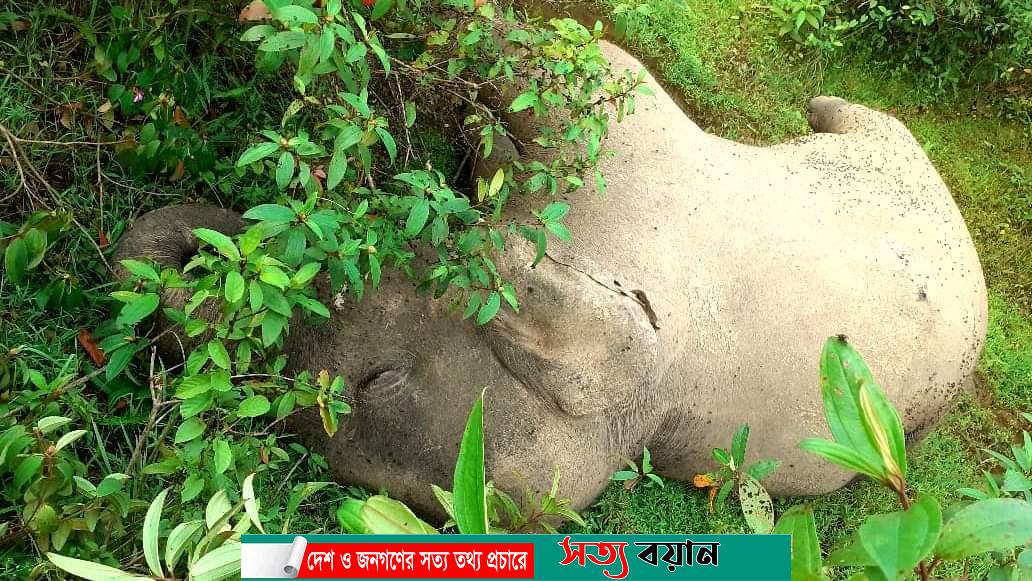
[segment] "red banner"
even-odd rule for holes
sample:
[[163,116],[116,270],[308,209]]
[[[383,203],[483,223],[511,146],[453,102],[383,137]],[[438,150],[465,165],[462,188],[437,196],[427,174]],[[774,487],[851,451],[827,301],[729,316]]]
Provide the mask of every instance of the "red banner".
[[461,543],[440,543],[436,544],[418,543],[308,543],[297,574],[298,579],[341,578],[371,578],[380,579],[403,578],[450,579],[465,578],[502,579],[531,579],[534,575],[534,545],[530,543],[492,543],[479,544]]

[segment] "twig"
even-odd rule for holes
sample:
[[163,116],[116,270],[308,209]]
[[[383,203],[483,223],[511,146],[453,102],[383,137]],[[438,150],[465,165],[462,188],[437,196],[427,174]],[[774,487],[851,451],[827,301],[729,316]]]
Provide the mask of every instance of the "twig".
[[83,385],[102,373],[106,370],[107,366],[103,365],[88,374],[77,379],[61,387],[60,390],[65,391],[73,389]]
[[405,157],[404,166],[408,167],[412,152],[412,142],[409,130],[407,115],[404,96],[402,92],[399,76],[395,71],[394,80],[399,105],[402,114],[401,116],[407,144]]
[[15,137],[15,140],[21,143],[44,145],[65,146],[69,147],[80,146],[106,146],[123,144],[132,142],[132,140],[126,139],[115,141],[106,142],[90,141],[62,141],[40,140],[33,140]]
[[100,210],[99,214],[100,226],[100,232],[106,236],[104,225],[104,190],[102,177],[100,153],[100,147],[97,145],[96,152],[97,185],[99,194],[99,206]]
[[18,193],[21,189],[25,189],[29,194],[33,201],[37,201],[28,185],[24,166],[22,162],[22,154],[18,144],[18,139],[0,122],[0,132],[4,137],[11,151],[11,156],[14,161],[19,174],[20,181],[18,187],[10,194],[4,197],[1,201],[6,201]]
[[152,348],[149,371],[149,384],[152,400],[152,406],[146,423],[137,440],[135,447],[127,465],[127,474],[132,474],[134,465],[142,453],[143,445],[149,433],[153,428],[157,419],[158,413],[163,404],[162,397],[164,389],[164,384],[162,379],[154,373],[154,369],[157,350],[156,348]]
[[[46,189],[55,203],[59,200],[60,195],[29,160],[20,149],[19,144],[25,141],[13,135],[4,125],[0,124],[0,130],[11,148],[22,179],[22,187],[27,185],[23,169],[27,169],[34,179]],[[72,222],[80,229],[96,250],[99,257],[109,272],[113,272],[103,252],[92,235],[73,215]],[[34,197],[30,189],[26,187],[26,191],[43,207],[48,207],[43,201]]]

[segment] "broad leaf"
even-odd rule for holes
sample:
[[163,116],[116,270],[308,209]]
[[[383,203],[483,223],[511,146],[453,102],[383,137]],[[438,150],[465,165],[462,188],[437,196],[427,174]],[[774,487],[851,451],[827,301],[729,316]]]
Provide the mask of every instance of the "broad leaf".
[[271,407],[269,400],[263,395],[253,395],[242,401],[236,413],[241,417],[255,417],[263,415],[269,411]]
[[165,488],[156,496],[150,505],[144,519],[142,530],[143,548],[145,560],[151,573],[156,577],[160,578],[164,576],[161,565],[159,540],[160,524],[163,507],[169,488]]
[[145,577],[140,577],[109,566],[47,552],[46,557],[56,566],[64,571],[90,581],[107,581],[113,579],[149,579]]
[[227,542],[204,555],[193,564],[189,570],[192,581],[215,581],[236,575],[239,575],[240,567],[241,548],[238,542]]
[[886,514],[879,514],[868,517],[858,530],[858,535],[861,545],[883,574],[890,579],[895,579],[898,572],[910,571],[923,559],[931,553],[942,529],[942,517],[941,510],[933,497],[923,495],[905,511]]
[[744,464],[749,435],[749,429],[748,425],[742,425],[732,438],[731,453],[734,462],[734,469],[740,469]]
[[935,556],[944,560],[958,560],[990,551],[1001,551],[1025,544],[1032,538],[1032,504],[1020,499],[998,498],[977,501],[961,509],[948,520],[943,528],[941,537],[935,548]]
[[205,524],[203,520],[194,520],[179,524],[172,530],[167,539],[165,553],[165,563],[170,569],[174,569],[176,563],[181,555],[185,552],[187,544],[197,533],[203,530]]
[[484,394],[480,394],[470,413],[460,446],[459,453],[454,472],[453,496],[457,527],[462,534],[488,534],[486,482],[485,477],[483,412]]
[[821,572],[822,567],[821,548],[819,540],[817,536],[814,515],[811,507],[807,505],[800,505],[791,508],[782,515],[773,529],[772,534],[791,534],[791,581],[818,581],[823,579]]
[[738,488],[738,496],[746,522],[753,532],[759,534],[769,534],[774,525],[773,504],[771,498],[764,487],[756,480],[747,474],[742,473]]

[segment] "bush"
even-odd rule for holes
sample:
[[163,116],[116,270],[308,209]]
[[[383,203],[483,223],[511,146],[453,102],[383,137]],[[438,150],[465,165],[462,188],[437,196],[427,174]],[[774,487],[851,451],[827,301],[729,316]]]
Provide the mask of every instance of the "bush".
[[1032,61],[1032,3],[1022,0],[875,0],[867,2],[835,2],[828,0],[771,0],[771,9],[784,23],[780,33],[790,35],[798,42],[828,51],[842,47],[846,38],[856,47],[871,47],[905,68],[931,73],[939,90],[953,89],[962,84],[1014,79],[1026,76]]
[[[609,124],[608,106],[630,114],[644,75],[613,76],[596,43],[604,31],[567,20],[523,22],[512,12],[479,0],[267,0],[230,15],[221,2],[154,0],[134,11],[105,0],[3,17],[31,51],[52,55],[54,69],[96,82],[60,86],[57,124],[0,126],[0,146],[18,170],[0,174],[4,195],[0,209],[0,317],[20,323],[0,326],[0,544],[15,547],[0,560],[5,576],[49,575],[51,563],[79,566],[86,562],[141,571],[138,543],[114,543],[112,537],[141,537],[147,566],[153,575],[202,569],[223,557],[219,544],[250,526],[316,532],[334,526],[330,510],[302,512],[310,495],[363,496],[327,485],[327,464],[280,429],[287,418],[306,408],[316,408],[329,435],[349,410],[341,377],[289,369],[282,347],[292,321],[330,316],[315,283],[317,275],[333,293],[372,293],[385,269],[397,269],[419,282],[419,290],[462,303],[466,316],[483,325],[502,308],[518,308],[518,297],[493,264],[512,237],[530,238],[542,256],[550,238],[569,238],[562,221],[570,207],[546,198],[573,193],[588,179],[605,189],[597,168]],[[244,207],[249,222],[241,233],[195,228],[201,247],[181,272],[143,257],[108,266],[111,246],[138,208],[102,197],[104,185],[180,200],[201,190]],[[543,157],[506,163],[492,177],[471,179],[437,166],[439,143],[468,144],[469,155],[491,156],[495,138],[506,135],[505,112],[529,111],[566,120],[562,127],[535,135]],[[553,492],[523,503],[538,507],[528,514],[501,491],[491,491],[489,511],[520,531],[548,526],[541,518],[570,512]],[[513,222],[502,211],[516,195],[544,194],[536,219]],[[165,521],[187,527],[165,543],[189,556],[156,560]],[[182,341],[181,357],[163,360],[154,347],[170,332]],[[49,174],[58,165],[73,167],[67,179]],[[119,267],[125,278],[114,288],[109,266]],[[429,249],[429,265],[415,260],[417,248]],[[52,132],[73,133],[73,139],[50,139]],[[73,153],[83,146],[97,149],[80,158]]]

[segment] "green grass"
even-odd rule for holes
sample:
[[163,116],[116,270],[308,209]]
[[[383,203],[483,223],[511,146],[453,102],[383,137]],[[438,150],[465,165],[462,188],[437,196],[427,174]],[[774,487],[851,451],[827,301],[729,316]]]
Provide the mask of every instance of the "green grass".
[[[1032,149],[1028,148],[1030,128],[987,107],[973,108],[974,96],[962,94],[933,106],[919,79],[874,65],[860,56],[817,59],[775,37],[769,14],[752,2],[729,2],[654,0],[652,16],[638,19],[627,42],[700,125],[712,133],[747,142],[771,144],[809,132],[802,115],[807,99],[818,94],[834,94],[894,113],[911,129],[952,191],[975,240],[991,292],[989,333],[974,391],[961,396],[948,415],[911,453],[910,488],[948,503],[959,500],[956,489],[981,483],[986,448],[1005,446],[1022,426],[1016,412],[1032,409],[1032,257]],[[684,483],[668,482],[666,488],[642,487],[630,492],[613,484],[588,515],[588,532],[742,532],[746,528],[733,503],[711,513],[704,492]],[[809,502],[815,509],[819,533],[827,549],[842,540],[870,514],[894,510],[895,496],[871,481],[860,481],[830,495],[813,499],[781,499],[775,503],[778,512],[800,502]],[[976,578],[987,564],[978,560],[970,565]],[[617,5],[620,0],[599,0],[603,8]]]

